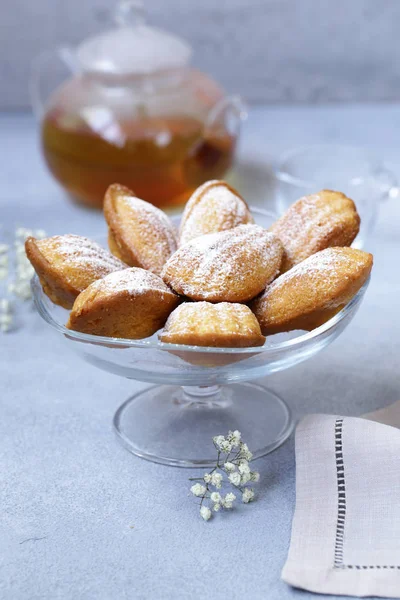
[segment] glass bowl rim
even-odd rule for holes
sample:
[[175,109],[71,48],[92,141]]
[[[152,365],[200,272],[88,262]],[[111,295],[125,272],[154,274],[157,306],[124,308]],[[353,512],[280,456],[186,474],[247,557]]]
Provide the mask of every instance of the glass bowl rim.
[[333,329],[360,303],[369,284],[370,277],[343,309],[322,325],[310,331],[291,339],[272,345],[241,348],[212,347],[165,343],[150,339],[138,340],[100,336],[78,332],[70,329],[53,318],[42,299],[45,295],[43,291],[37,275],[35,274],[31,281],[31,286],[36,308],[41,317],[52,327],[67,337],[76,341],[97,345],[118,348],[125,348],[129,347],[155,349],[166,351],[207,353],[224,354],[237,354],[274,353],[296,348],[305,344]]
[[[310,331],[291,339],[272,345],[241,348],[211,347],[167,343],[149,338],[140,340],[99,336],[79,332],[69,329],[54,318],[47,308],[43,300],[46,297],[38,277],[35,273],[31,281],[31,287],[35,306],[39,314],[48,324],[68,338],[78,342],[83,342],[91,344],[116,348],[124,348],[128,347],[154,349],[166,351],[220,354],[272,354],[300,347],[334,329],[360,303],[369,284],[370,276],[368,279],[343,309],[322,325]],[[276,219],[277,215],[272,212],[258,207],[250,206],[251,213],[259,214]],[[172,218],[181,216],[175,213]]]

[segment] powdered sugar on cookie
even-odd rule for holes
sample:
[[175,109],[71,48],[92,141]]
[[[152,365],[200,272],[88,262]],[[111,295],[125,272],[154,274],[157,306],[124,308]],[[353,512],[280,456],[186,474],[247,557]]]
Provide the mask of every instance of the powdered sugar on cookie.
[[158,291],[172,295],[174,295],[170,288],[164,283],[160,277],[144,269],[132,267],[116,272],[112,273],[100,280],[92,284],[92,289],[105,294],[115,294],[121,292],[127,292],[132,295],[136,295],[150,291]]
[[66,234],[37,241],[37,246],[44,256],[54,257],[62,262],[65,267],[72,269],[76,268],[83,269],[89,269],[92,273],[100,278],[113,271],[125,269],[126,265],[95,242],[85,237],[71,234]]
[[229,186],[225,182],[216,180],[207,182],[198,188],[193,194],[187,204],[183,214],[180,229],[180,244],[182,245],[201,235],[231,229],[241,224],[253,223],[254,220],[245,201]]
[[244,302],[258,294],[279,272],[283,251],[280,241],[273,235],[258,225],[240,225],[232,230],[201,236],[180,247],[165,265],[162,274],[163,279],[177,291],[192,298],[211,301]]

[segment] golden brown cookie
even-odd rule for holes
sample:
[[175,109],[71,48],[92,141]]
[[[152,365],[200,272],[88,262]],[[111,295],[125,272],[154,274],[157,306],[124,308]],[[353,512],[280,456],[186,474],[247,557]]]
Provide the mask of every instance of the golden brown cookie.
[[225,181],[213,180],[205,183],[196,189],[187,203],[182,216],[180,228],[180,244],[182,245],[195,238],[202,235],[231,229],[241,224],[254,223],[254,220],[246,203],[242,197],[231,187]]
[[279,239],[258,225],[241,225],[233,229],[198,237],[180,247],[168,260],[162,271],[162,277],[176,292],[196,300],[206,300],[210,302],[245,302],[255,297],[277,276],[281,264],[283,249]]
[[94,242],[85,237],[69,234],[39,240],[32,237],[27,238],[25,245],[26,254],[33,266],[39,278],[44,291],[53,302],[67,308],[71,308],[76,297],[93,282],[106,276],[111,272],[127,268],[125,264]]
[[70,329],[85,333],[96,335],[129,339],[139,339],[149,337],[162,327],[171,312],[179,304],[179,297],[170,290],[158,276],[140,268],[129,268],[119,272],[112,273],[103,279],[95,282],[82,292],[75,301],[67,326]]
[[136,197],[132,191],[120,184],[113,184],[107,189],[104,200],[104,213],[109,229],[109,246],[112,253],[130,266],[141,267],[159,275],[164,264],[171,254],[176,250],[177,244],[175,228],[168,216],[161,210],[149,203]]
[[170,314],[163,331],[160,335],[160,341],[169,343],[200,346],[219,347],[245,347],[260,346],[264,344],[265,339],[261,332],[259,324],[255,316],[247,306],[235,303],[222,303],[214,304],[207,302],[186,302],[178,307]]
[[282,242],[285,252],[282,267],[282,272],[287,271],[295,265],[317,252],[329,247],[340,246],[350,246],[359,231],[360,219],[353,201],[340,192],[328,190],[323,190],[318,193],[301,198],[290,207],[279,220],[274,223],[270,229]]
[[260,324],[262,332],[266,335],[295,330],[312,330],[325,322],[342,309],[358,291],[369,277],[373,262],[372,254],[352,248],[344,248],[336,247],[323,250],[311,256],[298,265],[276,279],[259,298],[255,299],[250,305]]

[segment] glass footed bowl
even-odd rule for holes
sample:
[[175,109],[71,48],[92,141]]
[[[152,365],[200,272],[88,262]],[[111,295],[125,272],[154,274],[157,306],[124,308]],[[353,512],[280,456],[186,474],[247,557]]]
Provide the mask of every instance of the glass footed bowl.
[[[65,326],[68,316],[68,311],[54,304],[44,293],[36,275],[31,282],[35,304],[39,313],[85,361],[99,368],[124,377],[157,384],[132,396],[121,405],[114,416],[113,425],[119,440],[129,451],[140,457],[163,464],[184,467],[211,466],[215,458],[212,437],[238,428],[256,458],[271,452],[287,439],[294,426],[288,406],[281,398],[261,385],[247,382],[290,367],[312,357],[336,338],[351,321],[358,309],[368,285],[368,280],[341,312],[311,332],[297,331],[268,337],[264,346],[252,348],[221,348],[190,346],[161,343],[156,334],[150,338],[139,340],[112,338],[90,335],[68,330]],[[253,207],[252,212],[257,223],[267,228],[276,220],[276,215]],[[107,247],[106,236],[98,241]],[[179,223],[179,216],[175,216],[174,222]]]

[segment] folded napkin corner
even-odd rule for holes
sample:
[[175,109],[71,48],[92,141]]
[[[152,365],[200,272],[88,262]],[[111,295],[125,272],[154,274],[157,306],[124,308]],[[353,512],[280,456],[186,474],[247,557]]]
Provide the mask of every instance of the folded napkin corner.
[[366,419],[328,415],[309,415],[300,422],[296,431],[296,503],[288,558],[282,572],[282,579],[290,585],[318,593],[361,596],[400,597],[400,431],[396,428]]

